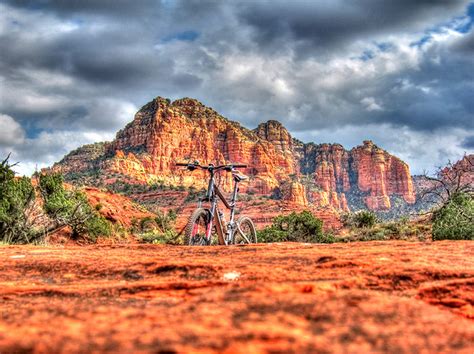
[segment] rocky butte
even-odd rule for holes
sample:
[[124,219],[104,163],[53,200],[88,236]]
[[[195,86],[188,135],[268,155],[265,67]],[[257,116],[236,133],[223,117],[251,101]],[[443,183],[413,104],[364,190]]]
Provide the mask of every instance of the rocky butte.
[[[250,176],[250,181],[242,186],[241,192],[254,196],[268,196],[288,204],[322,210],[345,211],[366,208],[374,210],[389,210],[395,198],[410,205],[415,202],[415,192],[408,165],[403,161],[380,148],[370,141],[364,141],[362,145],[346,151],[340,144],[325,144],[303,143],[293,138],[284,126],[277,121],[271,120],[261,124],[254,130],[247,129],[236,122],[227,119],[195,99],[185,98],[173,101],[158,97],[142,107],[128,125],[118,132],[114,141],[83,146],[64,157],[53,169],[64,172],[67,179],[97,186],[111,185],[119,181],[134,184],[150,185],[156,183],[162,185],[204,188],[207,182],[204,173],[196,171],[192,173],[174,166],[175,162],[198,160],[203,163],[213,163],[238,162],[248,164],[249,168],[243,171]],[[232,182],[229,175],[222,175],[221,184],[224,190],[230,190]]]

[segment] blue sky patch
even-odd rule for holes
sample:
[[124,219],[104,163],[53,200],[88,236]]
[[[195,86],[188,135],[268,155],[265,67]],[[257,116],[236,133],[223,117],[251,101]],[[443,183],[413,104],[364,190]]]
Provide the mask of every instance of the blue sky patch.
[[186,31],[180,32],[174,33],[163,38],[161,41],[165,43],[175,41],[184,41],[193,42],[198,38],[200,34],[196,31],[190,30]]
[[359,58],[360,60],[364,61],[368,61],[374,58],[375,54],[370,50],[365,50]]

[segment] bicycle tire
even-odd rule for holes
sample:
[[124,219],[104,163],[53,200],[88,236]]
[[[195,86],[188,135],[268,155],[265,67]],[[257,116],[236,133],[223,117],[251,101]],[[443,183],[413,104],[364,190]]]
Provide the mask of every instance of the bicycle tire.
[[255,226],[253,222],[250,218],[246,216],[242,216],[236,222],[237,226],[237,230],[233,238],[233,244],[248,244],[257,243],[257,239],[256,230]]
[[[197,208],[191,215],[185,228],[184,239],[184,245],[197,246],[202,246],[211,244],[205,239],[205,231],[209,222],[210,218],[210,210],[203,208]],[[203,226],[203,234],[199,233],[200,229],[199,226]],[[197,223],[204,222],[200,225]],[[211,235],[211,241],[212,239],[212,233]]]

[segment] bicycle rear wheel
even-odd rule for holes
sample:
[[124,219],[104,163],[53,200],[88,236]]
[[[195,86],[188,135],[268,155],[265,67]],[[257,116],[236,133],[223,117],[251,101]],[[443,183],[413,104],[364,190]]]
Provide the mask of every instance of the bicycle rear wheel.
[[256,230],[254,225],[252,221],[249,217],[244,216],[237,219],[237,230],[234,236],[233,240],[233,244],[244,244],[257,243],[257,239]]

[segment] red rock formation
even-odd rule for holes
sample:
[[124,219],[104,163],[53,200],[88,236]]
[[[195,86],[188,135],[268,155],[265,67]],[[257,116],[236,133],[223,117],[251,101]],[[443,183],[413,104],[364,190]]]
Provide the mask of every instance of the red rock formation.
[[140,220],[147,217],[156,217],[156,215],[139,206],[130,199],[120,195],[102,191],[96,188],[91,188],[89,187],[84,189],[84,191],[90,204],[97,209],[98,209],[99,213],[107,219],[115,224],[119,224],[127,229],[132,226],[134,220]]
[[353,160],[353,168],[357,174],[358,187],[363,192],[369,193],[366,198],[366,203],[369,208],[375,210],[389,209],[391,206],[389,195],[400,195],[406,202],[411,204],[415,202],[415,193],[408,165],[399,159],[374,145],[371,141],[364,141],[364,145],[355,148],[350,151],[351,156]]
[[340,193],[340,208],[345,212],[349,212],[350,210],[348,204],[347,199],[344,193]]
[[315,184],[323,190],[315,193],[314,198],[321,200],[323,204],[329,205],[338,210],[348,211],[347,201],[344,192],[350,191],[351,187],[349,179],[349,154],[340,144],[322,144],[316,148],[314,157],[313,157],[315,166],[314,179]]
[[341,145],[335,144],[332,145],[328,144],[322,144],[318,150],[318,154],[316,157],[316,161],[315,182],[326,192],[339,190],[346,192],[350,190],[349,176],[348,172],[349,168],[348,159],[349,161],[349,154]]
[[85,145],[71,152],[67,155],[58,163],[53,166],[53,168],[66,174],[69,173],[78,173],[86,171],[90,171],[94,170],[97,166],[96,160],[104,155],[108,143],[96,143],[92,144]]
[[308,205],[308,202],[306,194],[306,190],[303,184],[293,181],[286,184],[283,188],[283,200],[296,204],[304,206]]
[[368,208],[375,210],[383,210],[391,208],[390,196],[397,195],[401,197],[409,204],[416,202],[413,184],[408,166],[402,161],[376,146],[370,141],[365,141],[363,145],[346,152],[340,144],[324,144],[317,146],[312,146],[310,152],[306,154],[305,158],[310,161],[305,163],[306,169],[315,170],[314,181],[323,191],[313,192],[313,197],[325,205],[329,205],[340,210],[348,210],[346,193],[360,191],[367,194],[365,201]]
[[[157,98],[145,106],[137,113],[133,122],[117,134],[117,138],[108,148],[109,152],[116,157],[106,162],[106,169],[119,173],[133,176],[144,183],[158,179],[170,184],[181,184],[187,186],[205,187],[207,183],[205,173],[196,171],[193,175],[173,165],[179,161],[190,161],[198,160],[202,162],[219,164],[229,162],[246,163],[253,168],[248,170],[254,178],[248,189],[261,194],[269,194],[279,186],[280,181],[287,179],[290,174],[296,173],[295,165],[291,153],[291,138],[287,132],[286,147],[283,143],[277,144],[279,140],[271,141],[261,139],[253,132],[224,118],[211,109],[192,99],[177,100],[171,104],[161,98]],[[230,176],[225,175],[222,186],[224,190],[230,190],[232,183]],[[271,138],[274,131],[273,125],[269,124],[266,131]]]
[[[408,203],[414,203],[413,185],[408,167],[405,163],[369,142],[350,151],[337,144],[304,144],[293,139],[286,129],[278,122],[272,120],[261,124],[254,130],[249,130],[221,116],[212,109],[193,99],[185,98],[174,102],[158,97],[141,108],[132,122],[119,132],[113,142],[83,147],[66,156],[55,168],[66,173],[87,175],[95,168],[100,181],[94,180],[92,184],[111,184],[119,178],[125,179],[130,183],[157,183],[166,185],[202,188],[207,187],[207,176],[202,170],[191,173],[184,169],[175,167],[176,162],[198,160],[203,163],[215,163],[238,162],[250,165],[242,172],[251,176],[250,182],[242,185],[241,191],[261,195],[271,195],[286,188],[283,198],[288,202],[303,205],[323,206],[337,210],[349,210],[347,195],[361,192],[366,194],[365,201],[370,209],[390,209],[390,196],[399,195]],[[222,174],[221,187],[226,191],[230,191],[233,183],[229,174]],[[313,181],[302,183],[302,175],[314,175]]]

